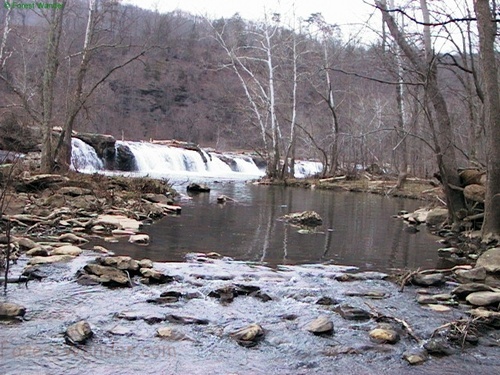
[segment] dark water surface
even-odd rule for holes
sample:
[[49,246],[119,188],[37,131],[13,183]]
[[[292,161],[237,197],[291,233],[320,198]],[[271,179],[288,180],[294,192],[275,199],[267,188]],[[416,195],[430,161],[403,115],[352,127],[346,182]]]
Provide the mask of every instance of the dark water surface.
[[[205,252],[214,251],[238,260],[263,262],[269,265],[286,264],[327,263],[356,266],[364,269],[384,271],[393,268],[435,268],[439,262],[436,251],[439,246],[436,237],[430,235],[423,225],[419,233],[411,234],[404,231],[407,225],[391,216],[402,210],[412,211],[425,203],[420,201],[358,193],[263,186],[238,183],[212,184],[212,193],[193,196],[192,200],[181,202],[182,214],[177,217],[168,217],[143,230],[151,236],[152,241],[148,248],[127,243],[125,238],[119,244],[105,245],[121,255],[130,255],[137,258],[148,257],[156,261],[182,261],[187,252]],[[285,214],[312,209],[319,213],[324,221],[323,225],[316,228],[316,234],[299,234],[299,228],[287,224],[278,219]],[[237,200],[223,205],[217,203],[216,199],[221,193]]]

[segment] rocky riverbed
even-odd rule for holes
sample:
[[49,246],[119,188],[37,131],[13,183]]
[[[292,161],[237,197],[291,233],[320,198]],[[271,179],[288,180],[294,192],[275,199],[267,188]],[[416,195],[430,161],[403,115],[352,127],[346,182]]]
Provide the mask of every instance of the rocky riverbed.
[[[171,200],[174,194],[165,183],[142,179],[133,181],[97,176],[88,176],[70,180],[60,175],[21,176],[16,185],[15,200],[7,212],[12,227],[10,236],[2,238],[4,252],[9,241],[13,260],[7,292],[0,298],[1,339],[0,370],[6,373],[124,373],[147,372],[192,374],[249,373],[300,374],[341,372],[349,374],[412,373],[497,374],[500,364],[496,354],[500,343],[499,283],[500,249],[492,248],[482,254],[475,266],[459,264],[447,270],[409,271],[396,278],[377,272],[358,272],[355,268],[329,265],[280,266],[276,268],[233,260],[215,253],[189,253],[184,263],[154,263],[148,260],[114,256],[105,247],[90,245],[96,236],[112,241],[119,235],[148,246],[148,238],[140,230],[142,224],[168,214],[178,215],[181,209]],[[429,220],[432,216],[417,213],[401,215],[413,225]]]

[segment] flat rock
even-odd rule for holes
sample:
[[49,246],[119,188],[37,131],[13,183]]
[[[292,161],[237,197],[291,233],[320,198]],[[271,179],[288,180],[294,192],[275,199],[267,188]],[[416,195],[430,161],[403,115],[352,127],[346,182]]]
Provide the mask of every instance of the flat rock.
[[476,263],[476,267],[484,267],[485,271],[491,273],[495,273],[500,272],[500,247],[490,249],[483,253],[478,259]]
[[159,327],[156,332],[156,336],[161,338],[164,339],[172,341],[178,341],[191,340],[190,338],[185,335],[185,334],[174,329],[170,327]]
[[26,308],[25,307],[15,303],[11,303],[1,302],[0,305],[0,319],[10,319],[24,316],[26,312]]
[[454,300],[453,295],[449,294],[445,293],[447,294],[424,295],[419,295],[417,298],[417,302],[420,304],[444,304],[455,305],[458,303]]
[[76,246],[72,245],[65,245],[63,246],[54,248],[51,252],[52,255],[62,255],[79,256],[83,251],[82,249]]
[[475,292],[470,294],[466,297],[466,301],[471,304],[477,306],[486,306],[500,303],[500,292],[496,292],[484,291],[482,292]]
[[72,344],[84,344],[87,340],[93,336],[93,333],[89,323],[84,320],[82,320],[68,327],[65,333],[65,338],[67,343]]
[[306,330],[317,335],[322,334],[329,334],[333,333],[334,329],[334,326],[332,321],[329,316],[325,315],[321,315],[312,321],[306,326]]
[[67,186],[69,187],[64,187],[60,188],[57,192],[58,194],[70,196],[74,197],[82,195],[87,195],[91,193],[91,190],[73,186]]
[[472,269],[468,270],[459,270],[455,271],[455,278],[459,281],[463,283],[478,282],[483,282],[486,278],[487,275],[486,270],[484,267],[478,266],[476,264],[476,267]]
[[46,257],[42,256],[38,256],[31,258],[28,262],[28,264],[33,265],[49,264],[54,263],[63,262],[67,262],[73,259],[74,259],[74,257],[69,255],[52,255]]
[[365,310],[347,305],[343,305],[336,308],[335,311],[339,313],[344,319],[349,320],[367,320],[371,318],[371,314]]
[[117,325],[108,331],[108,332],[113,335],[120,336],[128,336],[132,335],[132,330],[124,326],[118,325]]
[[96,262],[104,266],[108,266],[115,267],[121,270],[125,270],[131,272],[138,272],[140,268],[139,262],[135,260],[128,256],[113,256],[111,257],[100,257],[96,258]]
[[460,298],[464,298],[468,295],[474,292],[489,291],[491,292],[498,291],[493,288],[485,284],[481,283],[465,283],[467,284],[462,284],[457,287],[453,289],[452,294],[457,296]]
[[418,273],[413,276],[411,282],[414,284],[421,286],[426,286],[424,287],[439,285],[443,284],[445,281],[445,275],[441,273],[426,274]]
[[129,237],[128,242],[143,245],[148,245],[150,241],[150,239],[149,235],[145,234],[134,234]]
[[207,325],[210,322],[206,319],[201,319],[192,317],[180,316],[172,314],[170,314],[165,317],[165,321],[166,320],[172,323],[183,324]]
[[64,233],[59,236],[58,239],[61,242],[68,242],[74,244],[83,244],[89,242],[87,239],[80,237],[72,233]]
[[100,225],[109,225],[113,226],[118,229],[130,230],[135,232],[139,230],[139,229],[142,224],[141,222],[127,217],[122,215],[99,215],[93,224]]

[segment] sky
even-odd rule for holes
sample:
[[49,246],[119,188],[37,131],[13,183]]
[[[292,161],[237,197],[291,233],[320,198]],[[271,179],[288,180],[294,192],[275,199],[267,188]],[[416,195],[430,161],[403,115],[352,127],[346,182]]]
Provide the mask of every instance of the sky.
[[[291,14],[295,6],[297,17],[307,18],[312,13],[321,13],[327,23],[339,25],[346,36],[358,34],[374,12],[374,8],[369,5],[369,1],[358,0],[237,0],[124,0],[123,2],[146,8],[153,9],[157,8],[161,12],[167,12],[179,9],[198,15],[207,16],[211,18],[230,17],[237,13],[244,19],[261,20],[266,12],[276,12],[283,15]],[[361,32],[366,35],[366,28]]]

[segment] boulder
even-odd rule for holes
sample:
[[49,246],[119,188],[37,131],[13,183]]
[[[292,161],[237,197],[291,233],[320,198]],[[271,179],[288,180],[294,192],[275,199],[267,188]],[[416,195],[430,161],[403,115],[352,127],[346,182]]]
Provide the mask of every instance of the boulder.
[[322,315],[312,321],[306,326],[306,330],[312,333],[317,335],[324,334],[332,334],[334,330],[334,326],[332,321],[329,316],[325,315]]
[[188,185],[186,189],[188,192],[195,193],[201,193],[210,192],[211,189],[207,185],[195,183],[192,183]]
[[137,273],[140,268],[139,262],[135,260],[128,256],[115,256],[111,257],[97,257],[95,261],[101,265],[106,266],[115,267],[120,270],[125,270],[133,273]]
[[481,185],[476,184],[472,184],[465,187],[463,193],[465,198],[468,200],[475,202],[484,203],[486,192],[486,187]]
[[485,268],[483,267],[478,267],[476,263],[476,267],[474,269],[466,270],[456,270],[454,274],[455,274],[455,278],[460,282],[464,283],[477,282],[483,282],[486,278],[487,274]]
[[122,171],[135,171],[138,169],[134,154],[127,145],[121,144],[116,144],[116,154],[114,160],[111,160],[109,164],[113,164],[111,168]]
[[438,226],[444,223],[448,218],[448,210],[444,208],[434,208],[427,213],[426,222],[427,226]]
[[470,294],[466,297],[466,301],[471,304],[475,306],[479,306],[498,305],[500,302],[500,292],[483,291],[481,292],[475,292]]
[[114,137],[110,135],[99,134],[87,133],[76,133],[75,137],[93,147],[97,155],[102,159],[107,159],[105,160],[113,159],[115,155],[115,145],[116,141]]
[[481,255],[478,259],[476,263],[476,267],[484,267],[486,272],[495,273],[500,272],[500,247],[496,247],[488,250]]
[[24,316],[26,312],[26,308],[20,305],[13,303],[0,302],[0,319],[12,319]]
[[153,268],[153,262],[149,259],[141,259],[143,260],[139,260],[139,267],[142,268]]
[[83,268],[87,273],[92,274],[98,276],[101,283],[106,284],[116,285],[123,286],[130,286],[129,276],[123,271],[114,267],[104,266],[97,264],[88,264]]
[[460,171],[459,174],[462,186],[466,186],[474,184],[485,185],[486,179],[486,173],[485,171],[481,171],[474,169],[467,169]]
[[305,212],[290,213],[292,214],[285,215],[280,218],[281,219],[292,224],[307,226],[313,227],[321,225],[323,221],[320,215],[314,211],[303,211]]
[[93,333],[89,323],[84,320],[82,320],[68,327],[65,333],[66,342],[73,345],[84,344],[87,340],[93,336]]

